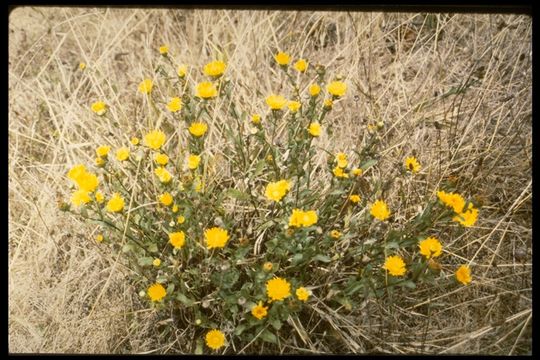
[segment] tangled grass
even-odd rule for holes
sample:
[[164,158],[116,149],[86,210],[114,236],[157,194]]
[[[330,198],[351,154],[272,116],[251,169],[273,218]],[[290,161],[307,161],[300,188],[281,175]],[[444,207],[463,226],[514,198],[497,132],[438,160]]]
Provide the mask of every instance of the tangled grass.
[[[462,262],[473,268],[473,283],[452,288],[424,284],[395,294],[390,305],[385,297],[370,297],[352,305],[345,301],[335,309],[327,305],[334,293],[319,288],[303,319],[290,318],[277,333],[277,343],[254,341],[241,347],[228,347],[225,352],[262,353],[455,353],[526,354],[531,352],[532,283],[531,70],[531,19],[523,16],[440,14],[436,15],[320,12],[176,10],[142,10],[19,8],[10,14],[9,71],[9,342],[10,352],[156,353],[192,353],[197,351],[194,326],[180,327],[174,315],[157,311],[138,295],[139,289],[129,281],[130,271],[118,257],[93,240],[100,228],[59,212],[56,202],[70,197],[65,172],[78,162],[93,163],[96,146],[117,138],[116,146],[154,127],[145,104],[136,94],[137,86],[150,70],[157,68],[159,45],[168,44],[175,59],[198,69],[221,53],[227,54],[227,77],[237,85],[234,100],[247,114],[264,112],[266,97],[283,76],[272,64],[276,48],[324,65],[334,76],[341,75],[350,88],[325,124],[325,132],[318,140],[318,146],[334,153],[362,148],[370,137],[370,129],[380,123],[378,164],[370,169],[372,177],[387,181],[380,185],[395,212],[395,221],[404,221],[419,213],[418,192],[425,194],[449,182],[482,207],[477,224],[464,232],[453,226],[444,232],[443,272]],[[411,153],[423,164],[420,173],[409,181],[396,176],[396,170]],[[226,136],[215,126],[206,138],[206,151],[226,159],[222,151]],[[89,107],[96,99],[107,99],[109,117],[97,119]],[[313,170],[325,169],[327,157],[323,151],[313,157]],[[336,282],[348,275],[328,266],[327,282]],[[250,204],[230,201],[228,211],[247,211]],[[212,114],[211,125],[226,117],[227,106]],[[320,175],[330,183],[331,172]],[[78,67],[82,61],[88,67],[82,72]],[[235,180],[222,174],[221,182]],[[343,241],[336,248],[348,248]]]

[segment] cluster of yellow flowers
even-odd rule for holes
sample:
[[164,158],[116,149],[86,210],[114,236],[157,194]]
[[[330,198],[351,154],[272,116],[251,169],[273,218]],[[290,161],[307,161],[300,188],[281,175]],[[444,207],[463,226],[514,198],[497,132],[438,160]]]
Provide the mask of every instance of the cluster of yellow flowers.
[[[73,193],[71,197],[71,202],[77,207],[87,203],[91,201],[90,194],[94,193],[98,186],[99,181],[96,175],[88,171],[83,164],[79,164],[71,168],[67,176],[78,186],[78,190]],[[97,196],[96,194],[93,195]]]
[[[419,242],[419,251],[427,260],[442,255],[442,246],[438,239],[434,237],[429,237]],[[465,205],[465,201],[461,195],[453,193],[447,193],[440,190],[437,194],[439,198],[446,206],[450,207],[459,214],[463,214],[462,210]],[[401,276],[405,274],[406,270],[406,264],[400,256],[388,256],[382,269],[386,269],[392,276]],[[465,265],[461,265],[455,273],[456,280],[465,285],[472,281],[470,266]],[[371,212],[373,216],[382,220],[388,216],[389,212],[385,203],[381,201],[377,201],[372,207]],[[473,225],[476,220],[478,210],[473,208],[473,214],[464,214],[467,220],[464,221],[456,216],[452,220],[458,221],[463,225],[467,227]]]
[[349,173],[347,172],[347,168],[349,164],[347,154],[340,152],[335,155],[334,161],[336,164],[332,171],[335,177],[339,179],[344,179],[349,178],[349,175],[356,176],[360,176],[363,172],[361,168],[357,168],[355,167],[351,169]]
[[312,210],[305,211],[298,209],[293,209],[291,215],[289,219],[289,227],[308,227],[313,225],[317,223],[318,219],[318,215],[317,215],[316,211]]
[[[275,301],[281,301],[291,296],[291,284],[285,279],[279,277],[275,277],[267,281],[266,286],[266,292],[269,299],[268,303]],[[251,312],[254,317],[260,320],[260,319],[264,318],[267,314],[268,307],[263,306],[263,302],[259,301],[257,305],[252,308]],[[297,288],[295,292],[297,299],[303,302],[306,302],[311,294],[309,290],[302,286]]]
[[469,227],[473,226],[476,222],[478,217],[478,209],[474,207],[472,203],[468,203],[467,208],[465,208],[466,204],[465,199],[460,195],[456,193],[448,193],[444,191],[438,191],[437,195],[440,201],[446,205],[446,206],[451,207],[456,214],[452,220],[458,222],[465,227]]
[[[442,245],[436,237],[429,237],[419,242],[419,252],[427,259],[431,259],[440,256],[442,253]],[[392,276],[403,276],[406,272],[406,265],[404,261],[400,256],[394,255],[386,258],[383,268],[387,270]],[[461,265],[455,273],[455,279],[464,285],[466,285],[472,281],[471,272],[469,266],[465,265]]]

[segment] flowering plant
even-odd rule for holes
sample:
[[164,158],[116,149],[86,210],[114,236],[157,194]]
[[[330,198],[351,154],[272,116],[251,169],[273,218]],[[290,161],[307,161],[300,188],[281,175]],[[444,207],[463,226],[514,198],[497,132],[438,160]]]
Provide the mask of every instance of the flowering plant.
[[[176,76],[142,80],[136,89],[153,111],[149,120],[154,126],[139,134],[133,134],[130,142],[98,146],[94,169],[83,164],[74,165],[66,174],[75,187],[69,203],[62,204],[62,209],[99,225],[96,241],[122,256],[132,275],[132,281],[151,307],[172,314],[177,327],[199,329],[193,352],[202,353],[205,345],[214,352],[232,344],[238,350],[260,342],[277,343],[283,326],[298,326],[298,319],[309,315],[310,302],[324,302],[335,311],[349,310],[368,297],[391,297],[397,291],[406,291],[422,283],[469,284],[472,280],[471,270],[466,264],[456,269],[443,269],[436,259],[444,256],[445,228],[451,226],[471,227],[478,218],[478,207],[457,193],[449,182],[422,195],[421,211],[410,216],[395,217],[402,200],[385,196],[389,184],[374,172],[378,162],[378,132],[385,124],[370,128],[370,139],[360,150],[326,149],[319,146],[318,139],[325,136],[326,120],[338,111],[351,86],[338,77],[328,78],[324,66],[298,58],[293,67],[299,80],[294,80],[289,64],[292,57],[283,51],[274,55],[275,65],[288,81],[290,91],[279,94],[269,92],[256,113],[236,106],[234,95],[237,85],[227,78],[227,63],[221,60],[208,63],[192,78],[186,66],[173,64],[168,46],[158,49]],[[421,175],[422,166],[414,156],[407,156],[398,167],[403,179]],[[107,116],[109,107],[104,101],[96,101],[90,108],[100,117]],[[223,106],[229,109],[227,118],[214,119],[213,114]],[[320,167],[314,159],[320,154],[327,154],[326,166]],[[225,138],[219,150],[210,145],[218,135]],[[116,156],[108,155],[113,148]]]

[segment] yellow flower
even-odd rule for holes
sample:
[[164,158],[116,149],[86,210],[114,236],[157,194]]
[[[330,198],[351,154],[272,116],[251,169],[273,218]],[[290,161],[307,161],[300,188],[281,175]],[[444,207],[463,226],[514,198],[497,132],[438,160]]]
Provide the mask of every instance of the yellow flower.
[[163,205],[168,206],[172,204],[173,200],[173,198],[171,194],[167,192],[165,192],[159,196],[159,200]]
[[411,171],[413,173],[417,173],[420,169],[421,166],[420,165],[415,157],[411,156],[406,158],[404,163],[407,171]]
[[111,198],[108,202],[106,206],[107,211],[112,212],[119,212],[123,210],[124,206],[124,200],[120,195],[119,193],[114,193]]
[[168,55],[169,47],[167,45],[163,45],[159,47],[159,51],[161,55],[166,56]]
[[78,207],[91,201],[91,199],[87,191],[81,189],[74,192],[73,193],[71,197],[71,202],[74,206]]
[[277,63],[281,66],[286,66],[289,64],[290,60],[290,58],[289,54],[282,52],[278,52],[274,57]]
[[296,290],[296,295],[298,299],[304,302],[307,301],[310,295],[310,291],[303,287],[301,287]]
[[196,90],[196,96],[205,99],[216,97],[218,94],[217,88],[215,86],[212,82],[202,82],[197,85]]
[[339,167],[335,167],[333,170],[334,177],[335,176],[339,178],[347,178],[349,177],[347,173],[345,173],[343,169]]
[[98,190],[95,194],[95,196],[96,202],[100,204],[103,203],[104,199],[104,195],[99,191]]
[[82,72],[82,70],[85,70],[86,66],[86,64],[82,62],[79,64],[79,68]]
[[152,263],[154,265],[152,266],[159,267],[161,264],[161,260],[159,258],[155,258]]
[[454,212],[459,213],[457,214],[461,213],[465,205],[465,201],[463,197],[460,195],[456,193],[447,193],[443,191],[439,191],[438,190],[437,195],[440,201],[444,203],[446,206],[451,207],[453,208]]
[[347,156],[345,153],[341,153],[341,152],[336,154],[335,161],[337,161],[337,165],[339,168],[343,168],[347,167],[348,163]]
[[174,248],[179,249],[183,247],[185,243],[185,235],[183,231],[178,231],[180,232],[174,232],[169,234],[169,241],[173,246]]
[[254,114],[251,116],[251,120],[253,124],[259,124],[261,120],[261,116],[258,114]]
[[154,171],[156,175],[161,183],[167,183],[171,181],[172,177],[170,173],[163,167],[159,167],[154,170]]
[[201,158],[199,155],[190,154],[188,157],[187,161],[188,163],[188,168],[192,170],[196,169],[199,165]]
[[72,180],[77,183],[79,178],[84,175],[87,171],[86,167],[82,164],[77,164],[70,169],[67,174],[68,178]]
[[178,112],[182,107],[182,102],[180,98],[178,97],[173,97],[169,102],[167,105],[167,109],[171,112]]
[[268,315],[267,314],[268,307],[264,307],[262,301],[259,301],[258,305],[254,306],[251,310],[252,315],[256,318],[260,320],[261,319]]
[[99,146],[96,150],[96,154],[100,157],[107,157],[110,150],[110,146],[102,145],[103,146]]
[[400,256],[390,256],[386,258],[383,268],[384,269],[388,270],[389,273],[394,276],[401,276],[405,274],[406,270],[405,264],[403,260]]
[[301,103],[297,101],[290,101],[288,104],[288,106],[289,110],[293,113],[295,113],[300,109],[301,105]]
[[165,135],[162,131],[158,130],[153,130],[144,136],[144,145],[154,150],[156,150],[160,149],[163,144],[164,144],[166,140],[166,136]]
[[101,168],[102,166],[103,168],[106,163],[106,160],[104,158],[98,157],[95,160],[95,164],[96,166]]
[[361,168],[353,168],[351,172],[354,176],[358,176],[362,175],[363,172]]
[[304,59],[299,59],[294,65],[294,67],[297,71],[302,72],[302,73],[306,71],[308,66],[308,62]]
[[177,204],[174,204],[172,208],[172,212],[174,213],[178,212],[179,208]]
[[454,218],[453,216],[453,221],[459,222],[459,223],[465,227],[470,227],[474,225],[476,223],[478,215],[478,209],[474,208],[472,204],[473,203],[469,203],[468,208],[466,211],[458,213]]
[[469,266],[465,265],[461,265],[455,273],[455,276],[457,280],[458,281],[464,285],[465,285],[469,284],[472,280],[471,273]]
[[266,98],[266,102],[269,107],[273,110],[280,110],[286,105],[287,101],[283,96],[271,94],[271,95]]
[[95,239],[98,243],[101,243],[104,239],[103,235],[102,234],[98,234]]
[[86,191],[91,193],[92,192],[96,189],[99,183],[99,181],[96,175],[92,173],[88,172],[86,172],[78,178],[76,182],[79,188]]
[[138,87],[138,91],[145,94],[149,94],[152,91],[153,83],[151,79],[145,79],[140,83]]
[[333,106],[333,101],[330,99],[325,99],[323,105],[326,110],[331,110]]
[[340,97],[344,95],[346,91],[347,87],[345,83],[340,81],[334,81],[330,83],[329,83],[327,87],[327,91],[332,95],[335,97]]
[[122,147],[117,150],[116,155],[117,160],[122,161],[124,161],[128,159],[130,154],[130,152],[129,148],[125,147]]
[[219,330],[214,329],[209,331],[206,335],[205,339],[207,346],[214,350],[217,350],[223,346],[225,342],[225,337],[223,333]]
[[179,224],[183,224],[185,221],[185,217],[181,215],[177,217],[177,223]]
[[183,64],[177,68],[177,74],[180,78],[184,78],[187,72],[187,66]]
[[169,158],[166,154],[159,153],[156,153],[154,156],[154,161],[158,164],[163,166],[168,164]]
[[204,135],[206,132],[208,128],[208,127],[205,123],[199,122],[193,122],[188,129],[191,134],[196,137],[200,137]]
[[330,236],[335,239],[339,239],[342,235],[343,234],[339,231],[337,230],[333,230],[330,232]]
[[94,102],[91,106],[91,110],[99,116],[101,116],[105,114],[107,110],[107,106],[104,102],[100,101],[96,102]]
[[321,90],[320,86],[317,84],[312,84],[309,88],[309,94],[313,97],[318,96]]
[[294,227],[308,227],[316,223],[318,219],[317,213],[313,210],[305,211],[298,209],[293,209],[289,221],[289,226]]
[[130,141],[132,145],[136,146],[137,145],[138,145],[140,141],[139,138],[135,137],[132,137]]
[[265,192],[265,196],[270,200],[272,200],[278,202],[285,196],[290,189],[291,185],[290,184],[287,180],[279,180],[281,181],[274,182],[270,182],[266,187]]
[[441,255],[442,251],[442,246],[438,239],[434,237],[429,237],[419,242],[420,254],[425,255],[426,259],[430,259],[432,257],[437,257]]
[[218,77],[222,75],[224,72],[226,68],[226,64],[222,61],[212,61],[204,66],[203,71],[206,75],[214,77]]
[[308,130],[309,134],[313,136],[314,137],[319,137],[321,133],[321,127],[319,123],[318,122],[314,122],[309,125]]
[[270,262],[265,262],[263,265],[263,270],[267,272],[271,271],[273,267],[273,264]]
[[227,230],[217,227],[206,229],[204,233],[207,249],[218,248],[223,248],[226,244],[229,238]]
[[361,199],[359,195],[353,194],[354,195],[350,195],[349,198],[350,201],[356,204],[357,203],[359,203]]
[[99,181],[96,175],[87,171],[86,167],[82,164],[78,164],[73,167],[69,171],[67,175],[70,179],[76,183],[79,188],[88,192],[92,192],[98,187]]
[[282,278],[278,277],[274,277],[274,278],[266,282],[266,289],[267,295],[271,300],[276,301],[283,300],[291,295],[290,290],[290,283],[286,280]]
[[147,291],[148,296],[150,297],[151,301],[156,302],[161,301],[166,295],[166,289],[160,284],[157,283],[150,286]]
[[378,219],[382,221],[386,220],[390,215],[390,212],[385,202],[381,200],[376,200],[371,207],[370,211],[371,215]]

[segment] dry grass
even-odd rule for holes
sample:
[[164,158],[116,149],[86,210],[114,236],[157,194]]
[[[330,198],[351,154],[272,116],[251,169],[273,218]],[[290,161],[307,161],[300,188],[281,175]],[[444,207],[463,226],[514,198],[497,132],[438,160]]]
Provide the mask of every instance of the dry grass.
[[[9,17],[9,346],[11,352],[103,353],[192,352],[193,348],[183,338],[192,334],[190,329],[175,329],[170,337],[159,336],[163,328],[154,324],[163,317],[143,307],[135,290],[124,280],[128,270],[112,272],[114,260],[91,240],[95,229],[58,212],[55,200],[67,195],[66,169],[78,161],[90,163],[94,144],[109,143],[116,146],[149,125],[148,111],[135,93],[137,82],[157,67],[157,46],[167,42],[175,59],[198,68],[223,51],[229,65],[227,75],[241,86],[234,95],[248,113],[264,110],[263,96],[275,89],[277,73],[270,69],[271,57],[277,47],[328,66],[329,71],[343,75],[351,90],[330,117],[333,130],[318,145],[328,150],[349,150],[362,147],[368,122],[384,121],[381,161],[375,170],[390,176],[402,158],[414,150],[425,169],[414,185],[431,191],[446,177],[453,175],[463,193],[483,201],[479,223],[468,232],[451,231],[445,235],[445,270],[463,262],[473,265],[474,284],[452,290],[422,287],[405,294],[392,307],[375,298],[350,311],[334,312],[320,300],[311,306],[311,316],[282,330],[279,348],[247,348],[245,352],[316,353],[354,352],[527,354],[531,352],[532,306],[531,135],[532,113],[531,18],[509,15],[442,14],[438,15],[358,13],[118,9],[17,8]],[[99,98],[107,99],[116,126],[109,121],[98,122],[89,110],[89,104]],[[391,205],[399,203],[402,190],[407,198],[415,196],[410,184],[396,182],[386,192]],[[221,135],[214,127],[207,142],[211,153],[219,155]],[[407,204],[400,206],[396,218],[408,218],[418,210]],[[75,68],[81,60],[89,66],[83,74]],[[216,112],[214,121],[219,121],[225,116]],[[326,160],[321,152],[320,165]]]

